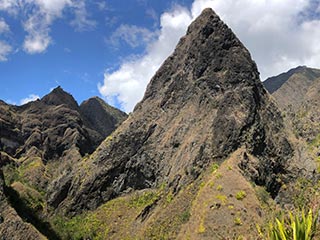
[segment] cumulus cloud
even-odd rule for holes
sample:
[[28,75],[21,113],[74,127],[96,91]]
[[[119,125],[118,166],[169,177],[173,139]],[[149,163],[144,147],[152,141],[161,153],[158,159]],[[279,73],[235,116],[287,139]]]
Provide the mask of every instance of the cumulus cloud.
[[140,27],[133,25],[121,24],[115,31],[107,41],[109,43],[110,43],[115,46],[119,46],[121,41],[125,42],[133,48],[150,43],[150,42],[155,40],[159,33],[151,31],[146,28]]
[[[85,0],[0,0],[0,11],[5,11],[15,16],[20,14],[24,20],[22,22],[24,29],[27,33],[23,44],[24,51],[30,54],[43,53],[52,43],[52,37],[50,36],[51,26],[56,19],[63,17],[64,10],[68,8],[74,13],[74,18],[70,23],[77,31],[90,30],[94,28],[96,24],[95,21],[88,19],[88,14],[86,8]],[[0,20],[0,33],[7,29],[7,25],[4,25],[5,22]]]
[[12,47],[8,44],[5,42],[0,40],[0,62],[3,62],[8,60],[7,56],[12,52]]
[[30,17],[24,24],[24,28],[27,33],[28,31],[28,34],[25,39],[23,47],[26,52],[30,54],[41,53],[45,51],[51,42],[51,38],[49,35],[50,29],[49,27],[51,23],[51,17],[49,16],[44,16],[43,14],[39,13]]
[[100,92],[111,104],[115,102],[120,103],[123,109],[128,112],[132,110],[135,105],[142,97],[148,82],[165,59],[173,50],[178,40],[185,32],[188,26],[201,12],[204,8],[211,7],[233,30],[250,51],[261,73],[261,79],[286,71],[298,65],[306,65],[319,68],[320,58],[320,47],[318,43],[320,38],[320,16],[314,13],[320,9],[320,2],[312,0],[271,0],[267,1],[261,0],[195,0],[190,10],[178,6],[172,10],[161,14],[160,29],[155,40],[147,44],[145,54],[132,60],[124,61],[116,71],[106,71],[103,83],[98,86]]
[[52,39],[50,35],[50,28],[54,20],[62,16],[63,10],[67,7],[73,4],[72,0],[29,0],[31,1],[26,1],[25,6],[32,8],[31,13],[28,18],[23,24],[24,30],[28,33],[23,44],[23,48],[27,53],[32,54],[41,53],[45,51],[52,42]]
[[34,94],[30,94],[29,96],[25,98],[20,100],[20,105],[23,105],[29,102],[34,101],[38,99],[40,99],[40,97],[38,95]]

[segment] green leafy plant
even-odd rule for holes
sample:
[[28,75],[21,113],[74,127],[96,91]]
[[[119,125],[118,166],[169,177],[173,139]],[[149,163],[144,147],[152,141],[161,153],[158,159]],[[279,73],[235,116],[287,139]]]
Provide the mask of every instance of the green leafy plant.
[[273,240],[310,240],[314,239],[314,236],[316,231],[316,227],[318,219],[318,213],[314,214],[312,210],[310,209],[307,214],[304,210],[302,210],[294,215],[291,211],[285,216],[281,216],[280,218],[276,218],[274,223],[269,223],[268,235],[268,239]]
[[235,225],[239,225],[238,226],[242,225],[242,222],[240,217],[235,217],[234,220]]
[[246,196],[246,192],[242,190],[238,191],[240,192],[237,192],[236,196],[235,196],[237,200],[243,200]]
[[216,189],[218,191],[222,191],[223,189],[222,185],[218,185]]
[[214,173],[218,170],[219,166],[217,163],[215,163],[211,165],[211,173]]

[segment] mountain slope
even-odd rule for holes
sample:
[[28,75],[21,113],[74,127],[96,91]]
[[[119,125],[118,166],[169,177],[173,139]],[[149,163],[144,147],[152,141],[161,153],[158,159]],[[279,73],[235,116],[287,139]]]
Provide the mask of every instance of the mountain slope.
[[[232,32],[211,9],[206,9],[189,27],[186,36],[181,39],[174,52],[163,64],[149,84],[143,99],[136,107],[127,120],[109,137],[102,143],[91,157],[80,162],[74,171],[65,173],[52,186],[49,203],[60,211],[70,216],[83,212],[87,209],[108,209],[107,205],[117,202],[108,201],[122,194],[129,193],[144,189],[161,189],[164,185],[167,193],[162,195],[145,208],[132,224],[137,229],[139,238],[148,239],[164,235],[171,239],[176,237],[185,218],[177,218],[190,208],[209,166],[222,163],[233,153],[243,147],[242,157],[237,159],[237,164],[241,168],[231,174],[241,173],[245,178],[265,187],[275,198],[286,176],[293,151],[287,139],[280,112],[261,84],[256,66],[247,50]],[[121,228],[107,233],[109,239],[119,239]],[[127,237],[132,238],[136,234],[131,231]],[[234,226],[233,219],[225,224]],[[107,201],[106,207],[96,208]]]
[[320,70],[306,67],[307,66],[299,66],[297,67],[289,70],[288,72],[282,73],[276,76],[268,78],[263,83],[266,88],[270,94],[272,94],[282,87],[287,81],[295,81],[293,80],[298,77],[296,76],[291,80],[291,78],[295,75],[302,76],[308,80],[301,85],[309,85],[308,83],[313,81],[315,79],[320,77]]
[[[127,115],[119,110],[110,107],[100,99],[95,105],[94,111],[83,111],[71,95],[66,92],[59,86],[41,99],[21,106],[12,106],[0,100],[0,171],[5,181],[1,197],[1,210],[0,215],[9,221],[0,226],[2,235],[7,237],[14,236],[13,230],[15,225],[9,226],[13,218],[17,223],[17,229],[21,228],[21,234],[25,231],[33,236],[29,239],[38,239],[31,224],[38,228],[40,232],[52,239],[58,238],[46,222],[46,209],[45,196],[49,184],[62,172],[67,169],[71,169],[82,157],[93,152],[103,139],[115,129],[117,125],[126,119]],[[88,117],[97,119],[99,124],[90,123]],[[23,223],[23,220],[28,222],[32,224]],[[17,237],[21,236],[20,233],[16,233]]]
[[309,142],[315,139],[320,132],[320,128],[319,124],[320,116],[319,104],[320,100],[320,70],[304,67],[297,67],[297,68],[289,70],[289,72],[296,72],[289,77],[287,73],[281,74],[278,76],[270,78],[264,83],[267,89],[272,85],[276,84],[282,76],[286,75],[285,83],[271,94],[276,100],[278,104],[285,113],[292,124],[295,132],[298,137],[301,137]]
[[118,109],[114,108],[107,104],[101,99],[98,97],[93,97],[83,102],[80,106],[80,111],[83,118],[87,121],[87,125],[92,129],[99,133],[103,136],[103,140],[106,136],[110,135],[123,120],[127,118],[127,115],[123,112],[119,111]]
[[[3,174],[2,169],[0,168],[0,233],[1,239],[13,239],[11,240],[28,239],[41,240],[48,239],[39,232],[29,223],[24,222],[13,208],[8,204],[7,197],[5,193],[5,186]],[[0,159],[0,167],[2,166],[2,162]]]
[[[271,95],[276,99],[278,104],[282,109],[293,131],[305,147],[304,159],[308,155],[318,166],[318,172],[320,169],[320,113],[320,70],[304,67],[299,67],[295,69],[289,70],[289,72],[297,72],[290,77],[287,76],[285,83]],[[287,73],[271,78],[270,78],[266,86],[276,84],[282,76]]]
[[276,99],[280,107],[283,109],[291,105],[297,108],[304,100],[308,90],[316,79],[320,77],[320,70],[304,67],[299,66],[299,67],[292,69],[287,72],[274,77],[269,78],[265,81],[263,83],[266,88]]
[[[87,112],[79,107],[73,97],[64,91],[61,87],[57,87],[52,92],[41,99],[22,106],[16,106],[8,105],[1,101],[0,104],[0,123],[1,133],[0,149],[18,158],[24,155],[28,155],[28,151],[32,150],[34,152],[36,148],[45,162],[63,157],[64,150],[70,150],[72,144],[76,147],[81,155],[92,152],[100,144],[103,139],[115,129],[117,124],[121,122],[126,118],[126,114],[109,106],[100,99],[95,106],[95,111]],[[99,120],[99,125],[93,124],[86,120],[90,117]],[[106,131],[103,129],[102,125],[109,130]],[[82,106],[87,105],[84,102]]]

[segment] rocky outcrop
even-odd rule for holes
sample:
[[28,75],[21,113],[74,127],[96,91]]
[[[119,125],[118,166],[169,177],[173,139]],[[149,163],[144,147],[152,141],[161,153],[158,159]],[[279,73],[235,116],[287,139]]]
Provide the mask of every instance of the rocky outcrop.
[[65,174],[53,184],[49,201],[67,214],[75,214],[87,209],[92,209],[122,193],[139,189],[152,188],[166,182],[175,191],[196,179],[211,163],[221,163],[233,152],[242,147],[259,160],[252,162],[248,159],[239,163],[245,175],[257,184],[265,186],[272,196],[276,196],[286,173],[292,153],[292,149],[286,137],[281,114],[259,80],[259,72],[248,51],[233,33],[211,9],[205,9],[202,13],[189,27],[186,36],[182,37],[172,55],[168,58],[150,81],[143,99],[136,107],[127,120],[109,137],[102,143],[90,158],[80,163],[76,170]]

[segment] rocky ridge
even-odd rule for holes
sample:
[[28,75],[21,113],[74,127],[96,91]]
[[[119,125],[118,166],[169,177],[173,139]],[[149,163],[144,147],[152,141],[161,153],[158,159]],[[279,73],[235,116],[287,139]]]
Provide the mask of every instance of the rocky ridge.
[[[257,158],[257,162],[239,162],[244,175],[259,185],[265,186],[272,196],[276,196],[285,177],[293,151],[286,135],[280,112],[261,84],[257,68],[248,51],[232,32],[211,9],[206,9],[190,26],[185,37],[181,38],[174,52],[163,64],[149,84],[143,99],[135,108],[132,114],[113,134],[102,143],[88,161],[79,164],[78,168],[71,173],[65,174],[55,184],[49,201],[66,213],[73,215],[88,209],[94,209],[103,203],[123,193],[141,189],[154,188],[164,183],[173,188],[175,192],[195,180],[210,164],[223,162],[231,153],[242,147]],[[60,191],[69,191],[65,198],[61,198]]]
[[[45,196],[49,184],[65,169],[71,169],[73,165],[87,155],[92,153],[95,149],[120,123],[126,119],[127,115],[119,110],[113,108],[97,97],[91,98],[79,106],[72,96],[60,87],[58,87],[41,99],[19,106],[12,106],[0,100],[0,168],[2,180],[1,198],[0,203],[2,207],[1,214],[7,223],[0,225],[0,230],[8,239],[14,227],[8,224],[17,221],[17,229],[22,228],[21,232],[26,231],[33,236],[28,239],[41,239],[34,228],[28,223],[24,223],[23,219],[28,219],[26,221],[39,226],[46,236],[51,235],[53,240],[54,234],[47,223],[43,223],[47,211],[45,205]],[[90,122],[91,118],[96,119],[96,122]],[[4,211],[5,207],[9,210]]]
[[307,93],[309,89],[313,84],[316,79],[320,78],[320,70],[303,66],[299,66],[299,67],[292,69],[285,73],[267,79],[263,83],[266,88],[272,95],[277,101],[281,109],[285,109],[290,105],[293,107],[297,108],[306,100]]

